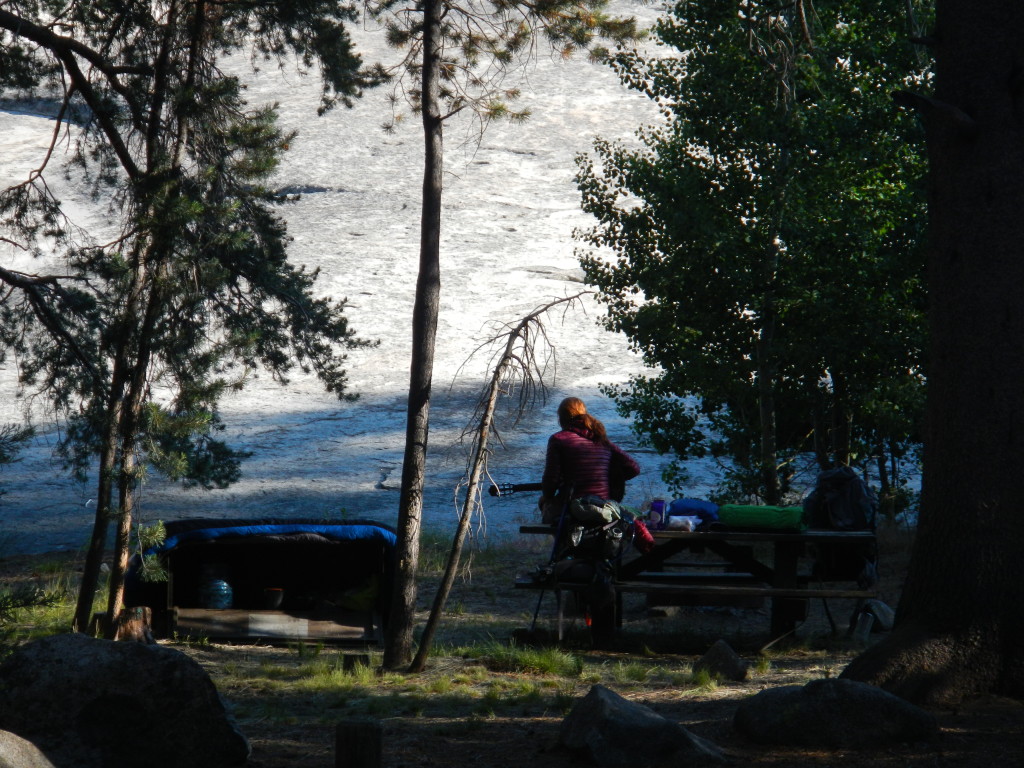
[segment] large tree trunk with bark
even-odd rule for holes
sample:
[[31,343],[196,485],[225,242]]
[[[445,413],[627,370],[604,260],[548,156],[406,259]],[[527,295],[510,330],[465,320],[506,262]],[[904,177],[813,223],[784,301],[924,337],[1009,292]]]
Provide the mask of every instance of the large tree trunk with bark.
[[413,334],[406,437],[399,511],[395,585],[382,665],[388,670],[408,665],[413,658],[412,642],[416,597],[416,585],[428,435],[432,373],[440,296],[440,231],[443,161],[443,121],[440,111],[441,18],[443,9],[439,0],[425,0],[423,7],[424,19],[422,85],[422,116],[424,128],[425,149],[421,223],[420,259],[413,318]]
[[937,85],[934,100],[912,99],[926,124],[930,161],[930,224],[929,284],[931,337],[921,512],[915,547],[894,633],[854,661],[842,675],[873,683],[913,701],[933,705],[951,705],[974,695],[991,692],[1024,697],[1024,584],[1019,563],[1024,552],[1024,524],[1019,479],[1024,463],[1024,86],[1024,4],[1018,0],[939,0],[936,41]]

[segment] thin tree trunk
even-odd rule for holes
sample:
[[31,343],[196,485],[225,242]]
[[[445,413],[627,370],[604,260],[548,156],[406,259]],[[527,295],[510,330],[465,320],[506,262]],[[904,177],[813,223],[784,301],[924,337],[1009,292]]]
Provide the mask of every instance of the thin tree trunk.
[[[884,440],[879,439],[875,449],[877,456],[876,462],[879,484],[880,512],[883,518],[891,520],[895,515],[895,502],[892,483],[889,472],[889,458],[886,452]],[[897,480],[894,476],[893,481]]]
[[[150,287],[144,320],[135,331],[138,342],[126,404],[119,412],[121,457],[118,479],[118,525],[115,537],[114,554],[108,587],[107,632],[109,638],[114,639],[122,609],[126,575],[131,555],[130,534],[135,515],[136,457],[137,436],[146,397],[149,368],[152,357],[152,336],[163,307],[164,292],[160,286],[160,279],[166,279],[166,265],[157,249],[162,239],[160,233],[153,233],[141,259],[139,273],[143,279],[150,274],[157,274],[156,283]],[[201,0],[194,5],[188,70],[185,82],[187,87],[194,86],[205,40],[206,24],[206,4]],[[177,114],[177,130],[171,164],[173,171],[178,172],[183,162],[190,132],[190,118],[187,108]],[[147,169],[151,174],[161,160],[156,142],[161,132],[159,126],[160,108],[157,104],[152,113],[156,119],[150,128],[147,147]],[[170,31],[164,40],[164,48],[158,60],[158,78],[165,78],[169,46],[173,40]],[[179,197],[179,186],[167,190],[167,199],[153,205],[170,208]],[[168,12],[172,20],[177,15],[178,3],[172,3]],[[159,221],[161,216],[153,215]]]
[[[127,362],[130,357],[130,335],[123,328],[114,351],[110,389],[105,407],[105,421],[98,468],[96,510],[93,529],[86,555],[73,624],[73,631],[84,632],[90,625],[94,600],[105,550],[110,520],[113,516],[112,501],[115,477],[120,470],[121,458],[121,421],[123,417],[124,401],[129,384],[131,366]],[[130,324],[139,307],[145,268],[144,262],[136,265],[132,289],[122,317]]]
[[134,497],[132,475],[136,468],[136,460],[133,450],[122,451],[122,458],[118,481],[118,523],[115,533],[114,558],[109,579],[108,590],[107,619],[104,634],[107,639],[115,639],[118,620],[120,616],[123,599],[125,577],[129,560],[131,527],[133,518]]
[[422,112],[425,152],[422,203],[420,255],[412,329],[412,349],[406,435],[398,525],[395,584],[389,623],[387,628],[383,665],[388,670],[407,666],[412,658],[412,641],[416,596],[416,584],[429,426],[429,412],[436,333],[440,296],[440,231],[443,161],[443,123],[440,111],[439,85],[442,39],[441,27],[442,5],[439,0],[425,0],[423,7],[424,24],[422,82]]
[[776,429],[776,411],[774,395],[774,384],[775,372],[771,357],[772,338],[769,329],[762,329],[762,338],[758,344],[759,355],[758,376],[758,396],[760,428],[760,453],[761,481],[765,496],[765,502],[770,505],[778,505],[781,500],[781,490],[778,471]]
[[833,464],[848,466],[851,460],[852,418],[845,405],[848,400],[848,390],[845,377],[841,375],[833,375],[833,403],[831,413],[832,426],[830,433],[830,442]]
[[[119,337],[115,351],[111,388],[106,411],[107,422],[100,457],[96,516],[86,556],[73,626],[74,631],[83,631],[89,626],[93,601],[98,586],[100,569],[104,555],[110,520],[113,516],[111,505],[114,487],[114,476],[123,472],[124,451],[130,452],[134,443],[134,432],[130,435],[128,444],[124,443],[125,431],[123,423],[126,391],[137,377],[138,361],[133,365],[128,362],[131,356],[130,343],[138,339],[124,329]],[[148,275],[146,249],[138,254],[132,288],[122,317],[127,328],[132,328],[134,319],[140,314],[143,291]],[[163,94],[165,89],[158,86],[166,77],[166,67],[178,11],[178,2],[171,2],[168,7],[166,31],[157,61],[157,94]],[[159,159],[157,140],[160,133],[162,101],[158,100],[153,105],[146,145],[147,174],[152,172]],[[108,612],[109,626],[113,626],[116,618],[110,611],[114,608],[114,601],[108,598]],[[176,162],[180,163],[183,138],[180,134]],[[119,529],[124,523],[125,511],[122,506],[119,510]],[[116,565],[121,559],[119,554],[111,580],[112,586],[117,581]],[[124,493],[119,479],[119,497],[124,505]],[[193,55],[189,74],[194,75],[195,59]],[[152,311],[152,296],[148,308]]]
[[765,284],[767,289],[761,313],[762,320],[756,345],[758,407],[760,428],[760,454],[759,458],[761,483],[765,496],[765,502],[769,505],[778,505],[781,501],[782,493],[778,465],[777,442],[777,424],[775,390],[778,369],[774,347],[776,323],[775,292],[778,264],[778,249],[774,246],[764,265]]
[[[137,440],[148,389],[149,370],[153,355],[153,335],[163,309],[165,295],[160,283],[168,278],[165,264],[146,271],[156,275],[155,284],[150,289],[144,318],[136,331],[139,342],[133,367],[131,384],[120,412],[120,428],[121,464],[118,478],[119,516],[108,593],[108,633],[115,633],[122,608],[126,574],[131,554],[130,535],[135,513],[135,497],[137,466]],[[157,261],[154,251],[150,250],[144,261],[149,264]]]
[[480,479],[486,462],[488,440],[493,420],[494,411],[500,391],[500,383],[509,362],[506,355],[492,377],[487,403],[477,431],[475,449],[468,483],[459,522],[441,583],[435,596],[431,612],[423,632],[416,655],[409,669],[413,673],[423,672],[438,624],[457,574],[463,548],[476,504]]
[[[141,419],[145,398],[147,373],[151,356],[151,345],[146,341],[141,347],[131,388],[121,415],[121,459],[118,477],[118,524],[115,537],[114,556],[109,580],[107,614],[108,618],[107,637],[113,640],[123,604],[125,581],[131,553],[130,536],[135,514],[135,493],[137,478],[136,438]],[[152,328],[151,323],[156,320],[159,290],[154,290],[150,303],[150,311],[139,337],[146,340],[151,338]]]
[[[107,408],[107,418],[101,447],[98,471],[96,507],[92,532],[84,563],[72,629],[77,632],[85,632],[90,625],[95,595],[98,585],[112,510],[111,505],[113,486],[113,478],[118,462],[117,416],[120,406],[120,396],[112,393]],[[116,393],[119,389],[119,372],[115,370],[112,391]]]

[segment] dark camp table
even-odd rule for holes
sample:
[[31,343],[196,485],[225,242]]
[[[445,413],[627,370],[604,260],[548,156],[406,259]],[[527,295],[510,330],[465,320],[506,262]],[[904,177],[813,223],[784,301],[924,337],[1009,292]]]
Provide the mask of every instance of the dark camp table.
[[[797,531],[712,529],[705,531],[654,530],[655,547],[651,552],[617,563],[615,585],[617,593],[640,593],[655,601],[662,599],[685,599],[691,604],[721,604],[723,599],[766,598],[771,600],[771,638],[777,639],[793,631],[806,614],[807,602],[812,598],[847,598],[864,599],[876,596],[876,591],[838,582],[821,582],[799,569],[811,545],[861,545],[875,541],[872,531],[845,531],[812,529]],[[711,552],[720,559],[716,562],[678,562],[675,558],[687,552]],[[544,585],[517,578],[516,588],[569,590],[582,588],[572,584]],[[556,527],[545,525],[520,526],[520,533],[555,535]]]

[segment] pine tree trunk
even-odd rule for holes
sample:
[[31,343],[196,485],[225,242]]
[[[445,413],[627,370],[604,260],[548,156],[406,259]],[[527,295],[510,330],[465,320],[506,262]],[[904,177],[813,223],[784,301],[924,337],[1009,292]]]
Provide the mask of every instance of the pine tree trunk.
[[125,580],[130,554],[130,537],[134,511],[133,481],[132,477],[136,468],[134,452],[126,450],[122,452],[122,459],[118,482],[118,493],[119,503],[114,548],[114,554],[108,586],[108,594],[106,635],[107,639],[115,639],[118,629],[123,602]]
[[72,629],[79,632],[87,632],[92,618],[92,609],[98,585],[110,522],[114,512],[112,506],[114,479],[120,467],[120,421],[128,375],[127,366],[125,362],[127,341],[123,335],[118,341],[106,408],[106,421],[99,451],[100,457],[98,469],[96,507],[93,527],[84,563]]
[[771,351],[772,343],[771,332],[766,329],[763,333],[764,337],[758,345],[758,349],[764,351],[759,355],[758,378],[758,393],[760,432],[760,452],[759,461],[762,487],[765,495],[765,504],[778,505],[781,500],[781,488],[777,461],[776,408],[774,393],[774,384],[776,373]]
[[118,524],[115,534],[114,555],[109,579],[107,612],[108,622],[108,639],[114,639],[120,622],[126,577],[131,553],[131,529],[135,514],[135,493],[137,468],[135,451],[136,437],[141,419],[144,398],[145,372],[148,368],[149,355],[137,362],[136,378],[122,413],[120,470],[118,474]]
[[896,632],[850,664],[843,676],[875,683],[915,702],[952,705],[972,695],[991,692],[1024,697],[1024,584],[1019,565],[1024,546],[1024,529],[1019,478],[1024,461],[1024,306],[1020,294],[1024,281],[1024,110],[1024,5],[1017,0],[938,0],[936,99],[916,101],[927,130],[930,165],[930,215],[929,294],[931,338],[921,511],[915,548],[898,614]]
[[442,7],[439,0],[425,0],[423,7],[424,20],[422,84],[422,113],[425,149],[422,201],[420,256],[412,329],[412,348],[406,436],[398,526],[395,584],[389,623],[387,628],[383,665],[387,670],[407,666],[412,659],[412,640],[416,598],[416,584],[429,426],[429,411],[436,332],[440,295],[440,231],[443,159],[443,136],[439,94]]
[[[132,368],[132,376],[124,404],[120,409],[120,470],[118,474],[118,525],[115,538],[114,556],[108,588],[108,605],[107,609],[110,631],[115,634],[120,619],[127,571],[131,553],[130,533],[135,514],[135,498],[137,479],[136,455],[137,441],[148,390],[150,366],[153,356],[153,342],[156,326],[164,308],[164,291],[160,284],[167,279],[166,267],[158,266],[153,269],[141,271],[157,273],[155,284],[149,290],[145,315],[137,330],[138,345]],[[148,251],[145,263],[160,263],[156,256],[159,246],[153,245]]]
[[116,414],[112,413],[107,416],[109,422],[105,429],[101,447],[98,471],[96,509],[91,537],[86,553],[73,622],[72,630],[85,633],[90,625],[95,594],[99,583],[99,578],[112,509],[111,505],[114,468],[117,466],[117,445]]

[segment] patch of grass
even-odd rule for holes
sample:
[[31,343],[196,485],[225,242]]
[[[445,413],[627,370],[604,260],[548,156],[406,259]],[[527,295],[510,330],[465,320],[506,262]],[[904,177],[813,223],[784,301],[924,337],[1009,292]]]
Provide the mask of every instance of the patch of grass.
[[426,690],[433,694],[448,694],[455,690],[456,686],[455,682],[450,678],[446,676],[440,676],[430,680],[427,685]]
[[692,678],[692,670],[679,670],[669,674],[667,677],[667,684],[672,687],[681,688],[687,685]]
[[701,692],[711,692],[716,690],[719,685],[719,678],[704,667],[692,673],[690,680],[691,685]]
[[[490,571],[498,567],[505,567],[510,559],[509,544],[497,543],[489,539],[477,540],[467,540],[460,555],[458,577],[464,580],[471,580],[475,571]],[[421,536],[418,572],[421,577],[437,576],[443,573],[450,555],[452,543],[450,535],[425,529]]]
[[209,646],[210,642],[208,637],[202,636],[180,635],[175,631],[171,640],[171,644],[178,645],[188,648],[201,648]]
[[515,685],[511,687],[508,693],[509,698],[517,705],[530,707],[536,705],[542,705],[547,698],[541,686],[538,682],[530,680],[521,680]]
[[482,665],[473,665],[466,668],[460,673],[452,677],[453,681],[460,685],[471,685],[478,684],[488,679],[490,674],[487,668]]
[[651,673],[651,669],[648,665],[638,661],[631,661],[629,662],[618,662],[612,667],[611,674],[614,681],[621,684],[636,683],[641,683],[648,680]]
[[0,590],[0,634],[4,645],[12,645],[67,631],[72,626],[75,606],[69,577],[66,573],[54,572],[44,579],[37,578],[31,581],[17,584],[11,588]]
[[274,680],[297,679],[301,676],[297,670],[282,665],[266,662],[260,663],[260,674],[264,679]]
[[295,650],[297,654],[300,658],[316,658],[324,651],[324,642],[308,643],[304,641],[300,641],[291,645]]
[[580,657],[561,648],[549,647],[536,648],[502,644],[492,640],[479,646],[467,649],[467,656],[479,660],[491,672],[517,672],[566,677],[579,677],[583,669],[583,663]]

